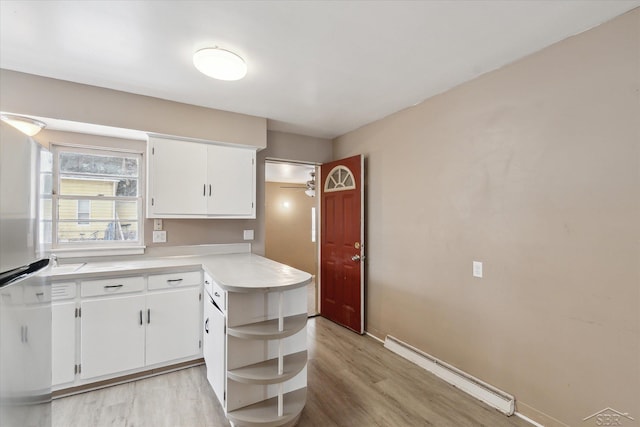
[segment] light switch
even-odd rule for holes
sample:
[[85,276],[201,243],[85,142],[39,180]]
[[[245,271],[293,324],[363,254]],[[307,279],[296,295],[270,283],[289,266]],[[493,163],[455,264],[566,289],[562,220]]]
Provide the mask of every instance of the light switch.
[[244,240],[254,240],[254,230],[244,230],[243,237],[244,235]]
[[162,219],[154,219],[154,227],[153,229],[154,231],[158,231],[162,230],[163,225],[162,224]]
[[473,261],[473,277],[482,278],[483,276],[483,262]]
[[166,243],[167,241],[167,236],[166,231],[153,231],[153,243]]

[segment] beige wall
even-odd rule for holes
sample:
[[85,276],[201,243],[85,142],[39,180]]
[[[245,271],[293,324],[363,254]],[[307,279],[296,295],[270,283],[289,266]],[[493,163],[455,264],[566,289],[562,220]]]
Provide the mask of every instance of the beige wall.
[[[584,423],[582,419],[608,406],[633,416],[636,421],[624,420],[624,425],[640,425],[640,97],[640,8],[615,20],[566,40],[515,63],[334,140],[335,159],[359,153],[366,155],[368,235],[366,329],[380,338],[390,334],[517,396],[518,410],[547,425],[595,425],[594,420]],[[472,278],[472,260],[484,261],[484,279]]]
[[0,73],[0,110],[7,112],[137,130],[154,133],[214,141],[230,142],[262,148],[266,147],[266,119],[262,118],[196,106],[113,90],[21,73],[2,69]]
[[[281,187],[293,185],[289,183],[267,182],[265,194],[265,232],[266,236],[265,243],[265,256],[269,258],[315,275],[317,274],[316,259],[317,261],[316,243],[312,242],[311,235],[312,224],[311,211],[317,204],[317,198],[308,197],[302,190]],[[289,206],[283,206],[286,201]]]
[[273,159],[304,161],[304,162],[319,163],[328,162],[333,159],[333,150],[331,140],[320,138],[300,135],[275,131],[267,131],[268,144],[267,149],[263,152],[264,156]]
[[[266,203],[265,194],[265,158],[317,163],[330,161],[333,156],[333,148],[331,140],[295,134],[273,131],[267,131],[267,148],[258,152],[257,161],[257,174],[258,180],[257,185],[258,191],[256,196],[257,204],[257,216],[260,224],[265,224],[264,208]],[[265,254],[265,249],[266,239],[264,227],[256,231],[256,243],[252,247],[253,252],[261,254]]]

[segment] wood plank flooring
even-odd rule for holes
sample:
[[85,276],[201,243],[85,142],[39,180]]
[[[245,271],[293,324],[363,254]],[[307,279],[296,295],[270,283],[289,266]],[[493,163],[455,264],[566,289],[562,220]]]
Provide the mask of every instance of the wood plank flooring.
[[[299,427],[364,426],[398,427],[413,426],[446,426],[531,427],[528,423],[515,417],[508,417],[470,397],[420,368],[385,349],[378,341],[365,336],[360,336],[325,319],[317,317],[309,320],[308,329],[309,354],[307,403],[299,422]],[[216,427],[230,426],[207,381],[204,365],[126,384],[55,400],[52,407],[53,427],[91,426],[96,427],[118,426],[127,427]]]

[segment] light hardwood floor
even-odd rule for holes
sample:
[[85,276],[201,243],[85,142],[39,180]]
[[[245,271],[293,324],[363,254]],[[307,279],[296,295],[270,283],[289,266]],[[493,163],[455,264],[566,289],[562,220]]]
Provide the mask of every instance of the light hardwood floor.
[[[510,426],[531,427],[527,423],[515,417],[507,417],[495,410],[484,405],[413,364],[386,350],[374,339],[353,333],[323,318],[317,317],[308,320],[309,359],[307,403],[299,422],[299,427],[363,426],[399,427],[412,426],[484,426],[493,427]],[[85,426],[170,427],[229,426],[224,414],[207,382],[204,365],[126,384],[55,400],[52,409],[53,427]]]

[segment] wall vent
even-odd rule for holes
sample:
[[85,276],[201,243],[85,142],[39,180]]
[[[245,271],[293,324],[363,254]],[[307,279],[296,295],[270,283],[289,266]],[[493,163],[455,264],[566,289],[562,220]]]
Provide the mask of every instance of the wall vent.
[[515,410],[515,398],[507,393],[500,390],[458,369],[391,336],[387,335],[385,340],[384,347],[425,369],[440,378],[454,386],[509,416],[513,415]]

